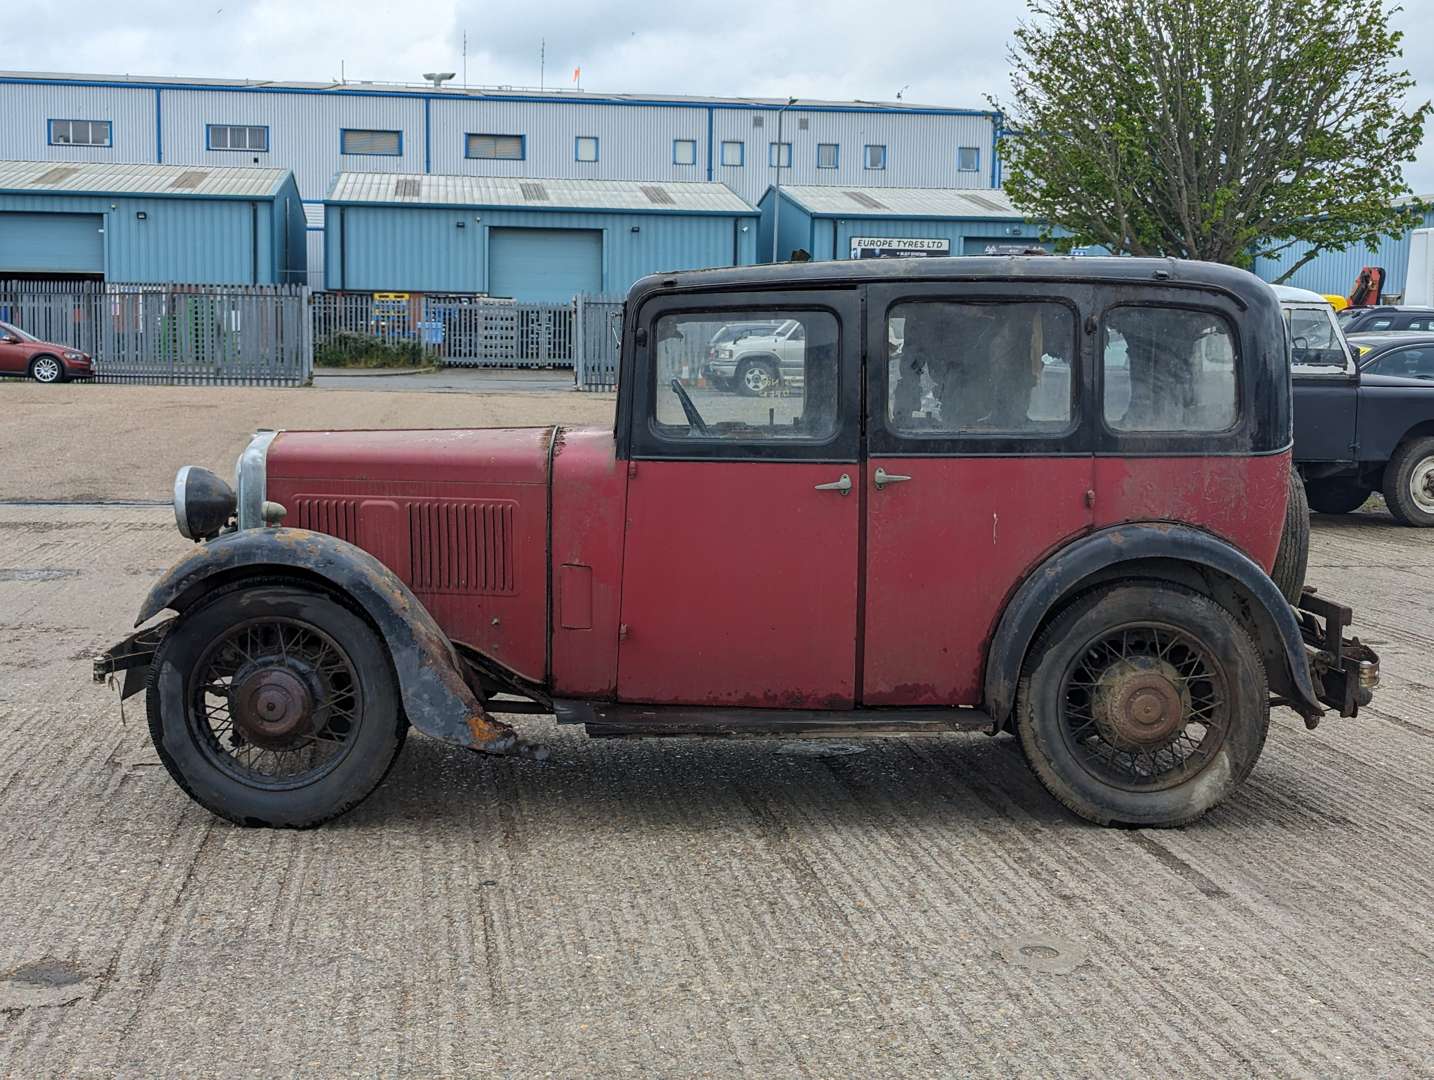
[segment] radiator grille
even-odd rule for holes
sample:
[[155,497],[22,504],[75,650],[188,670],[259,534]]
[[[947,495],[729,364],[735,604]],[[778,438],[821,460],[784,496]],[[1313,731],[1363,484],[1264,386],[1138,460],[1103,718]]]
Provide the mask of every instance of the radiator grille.
[[308,497],[300,497],[295,500],[297,504],[297,527],[324,533],[352,543],[358,543],[358,502],[352,499]]
[[498,501],[411,502],[408,513],[411,545],[411,584],[416,592],[480,594],[510,594],[515,592],[514,553],[514,503]]

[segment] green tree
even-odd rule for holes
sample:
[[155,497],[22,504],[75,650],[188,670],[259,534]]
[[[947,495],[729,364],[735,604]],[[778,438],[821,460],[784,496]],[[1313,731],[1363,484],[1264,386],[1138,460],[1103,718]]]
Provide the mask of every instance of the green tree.
[[1308,244],[1280,280],[1320,253],[1399,233],[1410,226],[1402,164],[1414,159],[1431,105],[1407,101],[1415,82],[1399,64],[1402,34],[1390,28],[1386,0],[1030,0],[1031,19],[1018,28],[1011,50],[1014,101],[1003,107],[1011,132],[1002,142],[1007,191],[1025,212],[1070,231],[1072,244],[1098,244],[1120,254],[1177,256],[1246,266],[1298,244]]

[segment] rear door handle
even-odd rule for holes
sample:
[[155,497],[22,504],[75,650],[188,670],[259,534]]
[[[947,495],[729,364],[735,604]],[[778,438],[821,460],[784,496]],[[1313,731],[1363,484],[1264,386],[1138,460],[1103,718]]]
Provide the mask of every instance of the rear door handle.
[[854,486],[849,474],[843,473],[839,479],[832,482],[815,485],[815,490],[822,491],[835,491],[842,495],[847,494]]
[[875,487],[879,490],[883,489],[886,485],[909,481],[913,478],[909,475],[893,474],[887,473],[882,467],[878,467],[875,471],[874,478]]

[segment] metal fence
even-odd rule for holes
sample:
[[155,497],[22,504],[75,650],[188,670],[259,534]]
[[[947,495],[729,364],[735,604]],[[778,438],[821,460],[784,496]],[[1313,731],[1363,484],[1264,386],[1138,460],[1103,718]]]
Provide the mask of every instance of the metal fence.
[[615,389],[621,299],[579,296],[569,303],[518,302],[472,295],[319,293],[313,297],[314,342],[322,364],[324,349],[342,336],[369,338],[388,346],[412,346],[433,362],[451,366],[521,368],[573,368],[578,389],[607,390]]
[[617,387],[621,339],[623,300],[579,295],[575,300],[575,382],[577,389],[587,391],[614,391]]
[[88,353],[94,358],[97,381],[184,384],[299,385],[309,382],[312,369],[312,328],[308,311],[309,290],[303,286],[159,286],[88,282],[0,282],[0,321],[7,321],[39,339]]

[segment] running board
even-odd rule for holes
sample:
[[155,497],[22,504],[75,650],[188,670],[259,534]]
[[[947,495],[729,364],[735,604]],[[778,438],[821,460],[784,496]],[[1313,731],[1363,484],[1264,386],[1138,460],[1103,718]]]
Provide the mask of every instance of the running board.
[[993,720],[983,709],[949,707],[913,708],[876,708],[845,710],[801,710],[593,703],[555,699],[554,708],[558,723],[583,724],[588,736],[639,738],[662,737],[855,737],[875,735],[940,734],[962,731],[993,731]]

